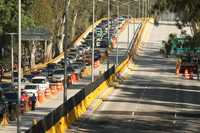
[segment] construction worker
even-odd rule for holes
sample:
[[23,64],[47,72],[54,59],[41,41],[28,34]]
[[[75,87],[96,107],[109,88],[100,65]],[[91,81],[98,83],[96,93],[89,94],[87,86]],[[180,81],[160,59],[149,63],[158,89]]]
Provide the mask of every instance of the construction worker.
[[35,110],[35,107],[37,99],[34,93],[31,98],[31,109],[32,111]]

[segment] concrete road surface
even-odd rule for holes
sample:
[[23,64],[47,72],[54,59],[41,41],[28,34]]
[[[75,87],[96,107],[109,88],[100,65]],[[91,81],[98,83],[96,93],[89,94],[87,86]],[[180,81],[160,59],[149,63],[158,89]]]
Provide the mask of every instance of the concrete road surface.
[[175,26],[169,25],[162,25],[158,27],[152,27],[149,39],[144,41],[141,49],[139,53],[140,55],[135,62],[135,64],[130,64],[126,71],[124,76],[126,80],[125,80],[115,88],[111,96],[104,100],[103,104],[94,112],[89,114],[85,114],[81,119],[73,124],[69,132],[84,133],[200,133],[200,85],[198,80],[185,80],[175,75],[175,59],[171,58],[165,58],[160,55],[159,50],[161,46],[160,42],[165,39],[167,39],[168,34],[172,32],[181,33]]

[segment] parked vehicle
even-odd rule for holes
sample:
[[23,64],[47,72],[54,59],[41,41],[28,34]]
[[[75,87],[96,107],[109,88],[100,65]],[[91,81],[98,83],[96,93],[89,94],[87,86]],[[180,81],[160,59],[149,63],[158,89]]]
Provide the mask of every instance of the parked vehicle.
[[82,71],[82,68],[77,64],[71,64],[72,69],[73,67],[74,72],[80,76]]
[[38,85],[40,90],[45,91],[48,87],[49,89],[49,82],[47,78],[48,77],[42,76],[35,76],[37,77],[33,77],[31,81],[32,83],[33,84]]
[[37,92],[40,90],[38,85],[32,84],[28,84],[30,85],[26,85],[22,91],[23,93],[24,91],[27,95],[31,97],[34,93],[36,97],[37,96]]
[[62,82],[64,79],[64,69],[58,69],[60,70],[56,70],[53,74],[52,77],[52,81],[55,82]]
[[67,59],[69,60],[70,64],[74,63],[76,60],[76,58],[72,56],[69,56],[68,54]]

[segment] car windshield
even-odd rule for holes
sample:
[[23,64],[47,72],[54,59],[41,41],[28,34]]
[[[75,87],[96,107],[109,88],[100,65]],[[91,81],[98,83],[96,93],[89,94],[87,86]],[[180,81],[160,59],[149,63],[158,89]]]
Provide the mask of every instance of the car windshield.
[[80,67],[78,65],[74,65],[73,67],[74,69],[78,69]]
[[57,70],[53,73],[56,74],[64,74],[64,70]]
[[27,89],[36,89],[36,86],[34,85],[26,85],[24,89],[26,90]]
[[48,64],[47,68],[52,69],[54,69],[56,66],[56,64]]
[[18,72],[13,72],[13,77],[18,77]]
[[37,83],[44,84],[45,83],[45,79],[32,79],[32,83]]
[[67,72],[73,72],[73,68],[71,67],[67,67]]
[[16,101],[18,97],[18,94],[16,93],[11,93],[13,92],[9,93],[5,93],[4,95],[6,100],[11,101]]
[[70,49],[70,52],[77,52],[77,50],[75,49]]

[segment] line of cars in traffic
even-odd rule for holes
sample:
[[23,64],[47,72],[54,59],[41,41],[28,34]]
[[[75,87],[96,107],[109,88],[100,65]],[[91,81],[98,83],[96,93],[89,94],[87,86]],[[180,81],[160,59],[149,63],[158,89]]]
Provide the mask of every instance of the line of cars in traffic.
[[[23,75],[22,84],[22,93],[24,93],[29,96],[32,96],[34,93],[37,97],[37,92],[40,91],[45,91],[45,89],[49,88],[50,84],[56,82],[62,82],[64,79],[64,74],[65,60],[62,58],[59,62],[55,63],[49,63],[45,68],[35,71],[30,74],[26,75]],[[67,56],[66,61],[67,65],[66,68],[66,72],[67,76],[71,76],[75,72],[79,77],[83,76],[81,74],[84,70],[86,67],[90,67],[91,66],[92,58],[92,53],[91,49],[92,45],[92,32],[89,32],[87,36],[83,40],[79,46],[73,47],[68,49],[67,52]],[[122,16],[119,22],[117,18],[117,17],[111,19],[109,25],[110,23],[110,37],[109,44],[107,43],[108,31],[108,22],[107,20],[103,20],[100,24],[96,26],[95,31],[95,43],[94,60],[96,61],[101,60],[102,55],[106,52],[104,48],[108,48],[110,43],[111,43],[112,37],[116,36],[117,33],[120,27],[120,26],[126,18]],[[12,102],[16,102],[17,104],[17,95],[11,98],[6,96],[9,93],[14,93],[16,94],[17,92],[10,91],[5,92],[4,96],[6,101],[9,102],[12,98]],[[17,81],[18,81],[17,77],[18,73],[15,71],[13,75],[14,75],[14,82],[13,84],[17,90]],[[2,88],[2,91],[6,91],[4,87],[3,89],[0,84],[0,89]],[[5,87],[7,88],[11,88],[14,86],[8,86]]]

